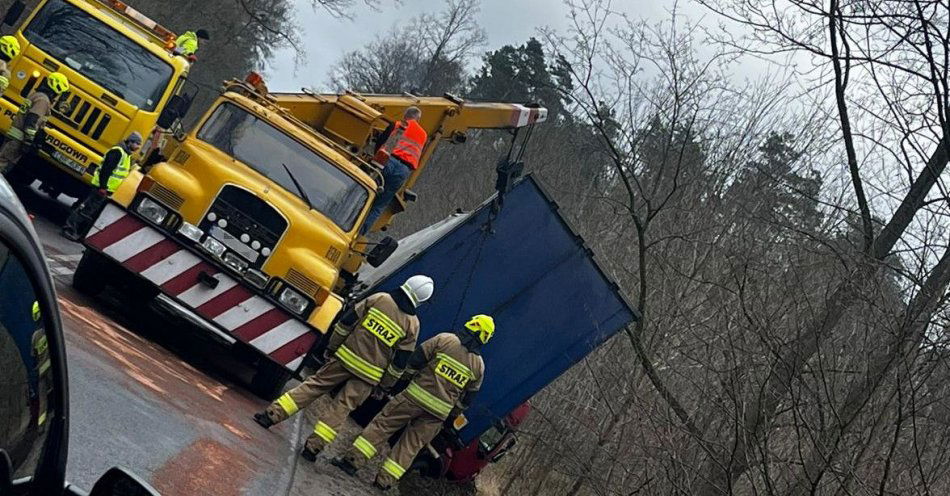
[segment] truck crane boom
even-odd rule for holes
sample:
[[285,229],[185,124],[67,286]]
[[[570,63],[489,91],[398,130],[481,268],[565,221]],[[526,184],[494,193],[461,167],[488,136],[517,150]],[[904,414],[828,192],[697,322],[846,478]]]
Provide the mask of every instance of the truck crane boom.
[[516,129],[544,122],[547,118],[547,109],[536,105],[468,101],[450,94],[439,97],[419,97],[407,94],[401,95],[361,94],[350,92],[342,94],[319,94],[304,92],[300,93],[274,93],[269,95],[276,104],[310,127],[368,161],[373,155],[372,145],[375,137],[389,125],[401,119],[406,109],[413,105],[423,111],[419,123],[426,131],[429,138],[420,158],[419,167],[413,172],[397,195],[397,205],[390,206],[390,212],[384,213],[379,225],[386,225],[389,216],[405,209],[407,195],[403,193],[413,186],[440,142],[463,143],[469,130],[480,129]]

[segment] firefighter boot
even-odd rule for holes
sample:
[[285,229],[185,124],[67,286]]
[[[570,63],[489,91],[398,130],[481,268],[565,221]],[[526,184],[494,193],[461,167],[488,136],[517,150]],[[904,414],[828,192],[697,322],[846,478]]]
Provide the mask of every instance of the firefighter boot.
[[315,462],[316,458],[320,451],[313,451],[305,446],[300,453],[301,457],[310,462]]
[[253,418],[258,424],[267,429],[275,424],[266,411],[262,412],[254,413]]
[[359,469],[343,457],[338,457],[330,460],[330,463],[343,471],[348,475],[355,476],[358,470]]
[[386,486],[382,484],[377,480],[374,480],[372,486],[377,490],[383,494],[389,495],[390,494],[395,494],[394,486]]

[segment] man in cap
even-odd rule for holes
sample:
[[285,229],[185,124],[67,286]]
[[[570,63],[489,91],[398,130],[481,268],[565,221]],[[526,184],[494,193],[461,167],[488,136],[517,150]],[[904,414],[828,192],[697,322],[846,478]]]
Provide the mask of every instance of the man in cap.
[[131,156],[141,148],[143,139],[141,134],[137,131],[133,131],[122,143],[111,148],[107,151],[100,166],[96,168],[91,183],[92,189],[85,199],[75,202],[61,234],[68,239],[77,241],[83,237],[106,204],[107,200],[120,186],[130,173],[131,169]]

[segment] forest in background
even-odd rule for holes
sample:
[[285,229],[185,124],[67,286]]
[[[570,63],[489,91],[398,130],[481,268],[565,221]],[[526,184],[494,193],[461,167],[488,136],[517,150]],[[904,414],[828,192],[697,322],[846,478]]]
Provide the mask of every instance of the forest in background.
[[[521,44],[491,47],[477,22],[478,0],[449,0],[432,12],[400,24],[371,43],[342,55],[330,74],[313,77],[320,86],[371,92],[457,93],[468,98],[540,103],[550,110],[549,121],[536,130],[525,156],[528,168],[542,180],[643,317],[533,399],[534,410],[514,452],[479,481],[486,493],[535,495],[730,494],[950,494],[950,414],[946,295],[950,277],[946,169],[950,136],[948,88],[950,6],[940,1],[695,0],[677,5],[714,21],[698,26],[676,10],[657,23],[618,14],[607,0],[568,1],[572,27],[561,32],[543,28]],[[312,19],[297,19],[288,0],[140,0],[134,6],[174,30],[207,27],[213,39],[202,47],[193,77],[206,89],[260,66],[280,47],[298,47],[302,23],[337,22],[367,5],[359,1],[317,1]],[[495,161],[508,150],[506,134],[482,131],[461,146],[443,147],[415,187],[420,200],[394,222],[394,234],[406,234],[481,201],[493,191]],[[767,75],[746,79],[737,76],[751,60],[770,68]],[[215,19],[211,26],[194,25],[195,19]]]

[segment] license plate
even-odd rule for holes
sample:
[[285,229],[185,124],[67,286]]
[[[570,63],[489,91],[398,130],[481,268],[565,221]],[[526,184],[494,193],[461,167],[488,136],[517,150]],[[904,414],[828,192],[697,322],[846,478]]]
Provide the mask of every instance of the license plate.
[[85,167],[81,164],[70,159],[66,157],[57,151],[52,152],[52,157],[57,161],[64,165],[68,168],[80,174],[85,174]]
[[229,233],[217,226],[212,226],[209,233],[215,238],[220,241],[246,259],[253,263],[257,261],[259,254],[254,250]]

